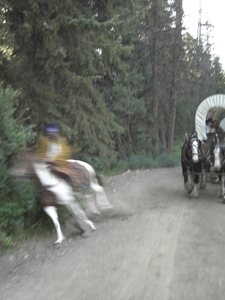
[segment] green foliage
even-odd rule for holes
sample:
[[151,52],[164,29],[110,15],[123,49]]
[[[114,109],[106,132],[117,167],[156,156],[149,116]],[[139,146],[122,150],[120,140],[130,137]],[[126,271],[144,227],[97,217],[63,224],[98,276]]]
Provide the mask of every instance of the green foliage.
[[116,116],[117,121],[124,130],[120,135],[120,139],[123,146],[125,157],[141,151],[147,151],[148,143],[145,141],[148,140],[148,135],[146,130],[147,118],[147,110],[142,92],[144,88],[144,78],[142,74],[139,73],[139,68],[134,68],[129,70],[128,75],[124,79],[120,78],[117,78],[114,83],[114,87],[112,88],[112,92],[113,102],[110,107],[112,111]]
[[225,76],[223,68],[222,70],[222,65],[219,60],[219,57],[215,57],[212,62],[211,71],[211,78],[213,79],[211,83],[211,86],[212,94],[225,94]]
[[24,127],[12,117],[15,111],[14,107],[15,98],[18,97],[18,93],[9,88],[5,90],[0,87],[0,161],[8,164],[19,149],[26,146],[28,142],[32,142],[35,136],[32,130],[32,126]]
[[177,159],[173,156],[169,154],[165,153],[162,153],[156,156],[148,155],[143,156],[141,155],[137,155],[133,156],[129,159],[128,160],[129,168],[131,169],[146,168],[173,167],[177,165]]
[[173,153],[174,158],[178,161],[180,161],[181,151],[181,149],[184,143],[185,139],[184,138],[181,142],[176,145],[175,145]]
[[[121,25],[116,16],[117,8],[108,1],[90,1],[69,0],[61,2],[48,0],[44,1],[9,1],[5,0],[4,4],[6,8],[10,5],[10,10],[2,9],[2,24],[3,32],[10,32],[14,38],[9,40],[13,55],[9,59],[6,55],[2,67],[5,75],[3,79],[5,84],[11,84],[15,90],[20,89],[21,93],[17,103],[17,113],[26,118],[26,124],[34,124],[38,132],[42,131],[47,121],[57,119],[61,124],[71,144],[79,147],[90,155],[98,155],[106,159],[112,155],[115,149],[114,137],[122,128],[116,123],[113,114],[108,110],[99,88],[104,77],[114,79],[115,74],[125,73],[125,66],[121,58],[129,55],[130,47],[122,45],[122,41],[118,29]],[[118,6],[124,6],[124,1],[117,1]],[[6,39],[4,47],[8,46]]]
[[130,169],[134,170],[139,169],[158,168],[163,167],[172,167],[177,166],[180,162],[180,155],[178,146],[174,154],[162,153],[157,156],[149,155],[142,153],[137,154],[139,155],[133,155],[128,158],[124,160],[120,160],[113,158],[109,159],[106,164],[98,158],[89,158],[89,163],[95,166],[96,171],[106,175],[113,175],[124,172]]
[[18,183],[13,180],[10,173],[10,169],[5,165],[1,161],[0,176],[0,180],[1,184],[0,187],[0,245],[4,247],[13,246],[16,242],[21,241],[24,234],[24,230],[32,225],[32,223],[28,223],[28,221],[25,214],[29,211],[34,210],[33,213],[35,212],[34,206],[35,202],[35,189],[32,184],[22,183]]
[[28,143],[33,141],[35,135],[32,131],[32,126],[24,127],[16,120],[12,117],[15,111],[13,107],[18,93],[16,93],[9,88],[4,90],[0,86],[0,243],[4,246],[10,246],[13,242],[13,236],[17,236],[22,233],[22,230],[24,226],[24,218],[25,204],[29,201],[34,201],[34,190],[32,186],[21,185],[13,181],[10,172],[10,167],[15,157],[20,149],[26,147]]

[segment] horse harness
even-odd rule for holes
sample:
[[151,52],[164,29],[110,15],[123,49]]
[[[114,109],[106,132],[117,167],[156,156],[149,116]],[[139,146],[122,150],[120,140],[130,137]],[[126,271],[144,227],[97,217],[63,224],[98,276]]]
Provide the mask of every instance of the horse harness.
[[[215,151],[214,145],[218,145],[219,144],[219,140],[217,135],[213,134],[210,135],[214,138],[209,137],[211,136],[209,135],[208,139],[203,141],[202,144],[202,153],[207,164],[212,165],[213,165],[214,161],[214,149]],[[209,138],[209,142],[208,140]]]

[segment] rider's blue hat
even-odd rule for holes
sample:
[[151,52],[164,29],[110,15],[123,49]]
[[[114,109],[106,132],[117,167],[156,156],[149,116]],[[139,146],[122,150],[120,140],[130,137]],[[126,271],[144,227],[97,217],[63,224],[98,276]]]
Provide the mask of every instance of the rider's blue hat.
[[47,125],[46,128],[45,127],[47,133],[58,133],[59,129],[58,126],[54,125]]

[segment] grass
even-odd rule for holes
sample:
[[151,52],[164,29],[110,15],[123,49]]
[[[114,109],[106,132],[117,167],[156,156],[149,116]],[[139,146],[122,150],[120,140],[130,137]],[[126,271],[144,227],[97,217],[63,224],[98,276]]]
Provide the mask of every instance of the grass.
[[133,155],[125,160],[121,160],[111,159],[105,164],[99,160],[90,162],[95,167],[96,171],[106,176],[111,176],[119,174],[124,172],[129,169],[133,170],[140,169],[147,169],[165,167],[174,167],[179,165],[180,161],[180,147],[178,146],[172,154],[162,153],[157,156],[150,155],[144,154]]

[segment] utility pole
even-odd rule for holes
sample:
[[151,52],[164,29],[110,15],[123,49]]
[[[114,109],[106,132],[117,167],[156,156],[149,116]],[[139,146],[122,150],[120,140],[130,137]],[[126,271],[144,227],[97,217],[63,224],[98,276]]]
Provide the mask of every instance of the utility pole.
[[[196,69],[199,74],[201,73],[200,70],[200,58],[202,50],[201,43],[202,45],[202,31],[201,33],[202,25],[202,2],[203,1],[199,0],[198,14],[198,18],[197,35],[197,54]],[[194,109],[196,110],[200,102],[200,79],[199,75],[196,79],[195,88],[194,103]]]
[[199,0],[199,4],[198,15],[198,23],[197,34],[197,38],[198,44],[200,44],[201,38],[201,32],[202,22],[201,24],[202,18],[202,4],[201,0]]

